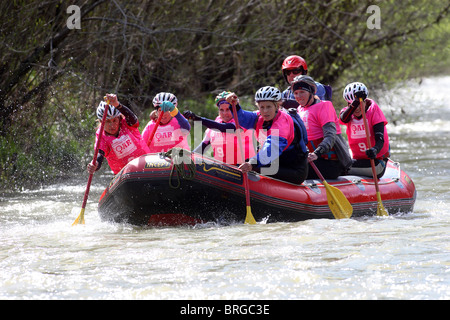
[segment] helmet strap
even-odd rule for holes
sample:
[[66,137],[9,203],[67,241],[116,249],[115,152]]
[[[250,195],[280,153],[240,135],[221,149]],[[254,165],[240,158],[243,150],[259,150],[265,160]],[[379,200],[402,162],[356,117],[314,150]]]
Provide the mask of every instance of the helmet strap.
[[[309,98],[307,102],[306,106],[310,106],[310,105],[314,104],[315,99],[314,96],[315,95],[310,92],[309,93]],[[311,101],[312,98],[312,103]]]

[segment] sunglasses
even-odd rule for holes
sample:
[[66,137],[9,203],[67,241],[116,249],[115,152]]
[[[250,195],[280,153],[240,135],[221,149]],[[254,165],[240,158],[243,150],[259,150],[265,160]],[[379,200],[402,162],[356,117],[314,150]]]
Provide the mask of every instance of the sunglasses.
[[292,72],[295,75],[300,74],[302,71],[302,69],[300,68],[297,69],[287,70],[284,71],[285,75],[289,76]]

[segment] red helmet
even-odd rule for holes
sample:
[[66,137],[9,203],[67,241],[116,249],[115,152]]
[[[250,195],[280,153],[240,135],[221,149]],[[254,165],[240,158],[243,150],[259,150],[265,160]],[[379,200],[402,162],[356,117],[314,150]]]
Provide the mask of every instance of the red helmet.
[[295,55],[290,55],[292,56],[288,56],[283,62],[282,66],[282,70],[289,69],[296,69],[302,67],[303,67],[304,70],[307,71],[307,66],[306,62],[302,57]]

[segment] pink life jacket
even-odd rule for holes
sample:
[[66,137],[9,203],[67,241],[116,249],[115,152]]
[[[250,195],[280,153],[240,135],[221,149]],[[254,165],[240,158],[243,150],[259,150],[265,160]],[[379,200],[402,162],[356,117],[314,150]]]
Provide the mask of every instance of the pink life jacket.
[[[149,147],[151,153],[166,152],[170,149],[174,147],[179,147],[188,150],[190,150],[187,139],[189,132],[186,130],[181,129],[177,119],[174,117],[165,125],[161,124],[159,125]],[[147,124],[142,133],[143,139],[148,145],[148,140],[151,132],[156,124],[156,122],[152,120]]]
[[[322,141],[324,138],[322,127],[327,123],[334,122],[336,127],[336,134],[341,134],[342,131],[339,122],[335,109],[330,101],[322,101],[307,107],[299,106],[298,108],[298,112],[305,125],[307,131],[308,141],[307,146],[310,152],[314,152],[314,151]],[[322,158],[330,160],[337,160],[338,158],[334,146],[328,153],[320,155]]]
[[[291,116],[284,112],[279,109],[276,115],[269,130],[268,131],[263,128],[264,119],[260,116],[256,124],[256,135],[261,147],[266,140],[268,136],[276,136],[284,138],[287,140],[287,145],[283,151],[287,149],[293,141],[295,133],[294,130],[295,130],[293,121]],[[259,116],[259,111],[257,113]]]
[[[149,149],[143,140],[138,128],[139,126],[139,122],[132,126],[129,126],[126,121],[122,116],[118,137],[106,134],[106,132],[102,135],[102,139],[100,142],[99,149],[105,151],[105,156],[112,171],[115,175],[130,161],[142,155],[149,153]],[[96,141],[97,141],[100,129],[98,129],[96,133]]]
[[[368,148],[366,134],[364,125],[364,121],[362,117],[358,120],[353,114],[351,120],[347,123],[339,122],[347,127],[346,132],[353,159],[369,159],[365,153]],[[373,127],[375,124],[383,122],[385,126],[384,129],[384,143],[382,148],[378,153],[377,159],[383,159],[389,157],[389,139],[386,126],[388,123],[382,111],[374,100],[370,99],[365,99],[370,105],[366,112],[366,117],[369,128],[369,134],[372,148],[375,144],[375,140]],[[340,112],[344,112],[346,108],[345,108]]]
[[337,134],[341,134],[341,130],[336,112],[331,102],[329,101],[322,101],[307,107],[298,106],[298,112],[306,127],[309,140],[315,140],[323,137],[323,131],[322,127],[327,123],[334,122],[336,126]]
[[[206,139],[210,141],[213,149],[214,158],[225,163],[234,165],[242,163],[246,159],[253,157],[256,153],[253,144],[253,139],[251,131],[245,130],[241,133],[241,138],[244,149],[244,159],[241,161],[241,152],[237,138],[237,133],[220,132],[220,131],[208,128],[205,133]],[[214,121],[221,123],[225,123],[219,115]],[[234,119],[232,119],[226,123],[235,123]]]

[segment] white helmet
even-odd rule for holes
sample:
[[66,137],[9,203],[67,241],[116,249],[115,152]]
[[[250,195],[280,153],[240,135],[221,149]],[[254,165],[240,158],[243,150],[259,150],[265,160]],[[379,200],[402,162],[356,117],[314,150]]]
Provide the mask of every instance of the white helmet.
[[[111,105],[109,105],[109,106],[106,119],[110,119],[118,117],[121,114],[120,111],[113,106]],[[103,118],[105,107],[107,104],[106,102],[102,101],[101,101],[97,109],[97,115],[98,119],[102,120]]]
[[355,94],[359,92],[363,92],[367,98],[369,93],[367,88],[363,83],[359,82],[354,82],[349,84],[345,87],[345,88],[343,92],[343,97],[348,103],[352,103],[355,99],[356,98]]
[[256,102],[263,101],[280,101],[281,99],[281,93],[279,89],[275,87],[267,86],[260,88],[255,94],[255,100]]
[[177,99],[175,95],[171,93],[164,92],[160,92],[154,97],[152,102],[154,107],[157,108],[165,101],[169,101],[174,104],[175,107],[177,107]]

